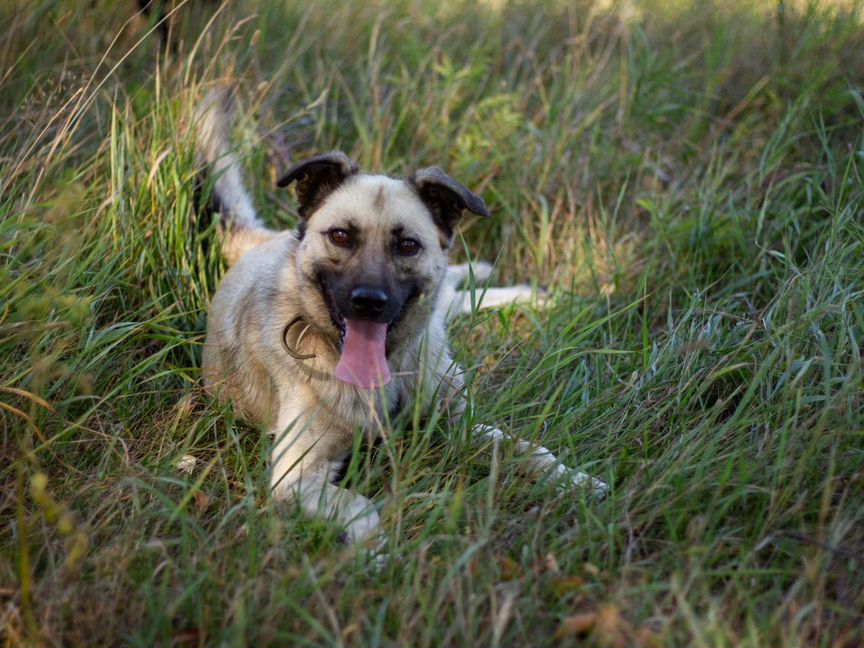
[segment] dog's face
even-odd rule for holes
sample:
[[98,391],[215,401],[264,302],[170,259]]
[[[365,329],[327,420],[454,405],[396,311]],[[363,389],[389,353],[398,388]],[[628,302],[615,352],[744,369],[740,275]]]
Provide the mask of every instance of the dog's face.
[[447,264],[447,249],[424,204],[404,182],[381,176],[355,175],[332,193],[307,222],[298,254],[299,267],[304,277],[315,282],[329,308],[334,326],[344,334],[345,321],[351,319],[387,324],[391,332],[415,302],[423,300],[437,288]]
[[484,201],[436,169],[422,170],[407,180],[358,173],[355,165],[341,153],[331,153],[297,165],[280,180],[280,187],[298,180],[297,193],[303,220],[297,232],[301,238],[296,255],[299,297],[305,318],[323,334],[338,343],[341,354],[335,377],[361,388],[375,388],[390,381],[386,355],[406,341],[420,336],[432,312],[447,265],[454,227],[464,208],[487,216]]

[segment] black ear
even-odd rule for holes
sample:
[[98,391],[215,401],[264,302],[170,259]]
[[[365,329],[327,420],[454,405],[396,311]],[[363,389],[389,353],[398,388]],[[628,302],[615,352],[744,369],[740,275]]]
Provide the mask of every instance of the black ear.
[[477,215],[486,217],[490,216],[483,199],[447,175],[439,167],[428,167],[417,171],[408,179],[409,184],[413,185],[423,202],[431,212],[436,223],[448,238],[452,237],[455,226],[462,214],[463,210],[467,210]]
[[281,188],[286,187],[293,182],[297,182],[296,191],[299,207],[299,213],[302,218],[308,217],[330,193],[340,186],[346,179],[358,171],[357,165],[346,155],[340,151],[334,151],[312,157],[293,166],[277,180],[277,186]]

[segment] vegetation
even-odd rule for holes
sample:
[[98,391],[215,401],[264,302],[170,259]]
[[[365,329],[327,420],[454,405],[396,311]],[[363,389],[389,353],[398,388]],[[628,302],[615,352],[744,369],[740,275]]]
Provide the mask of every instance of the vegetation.
[[[742,0],[588,1],[177,2],[166,42],[131,0],[7,0],[0,7],[0,617],[4,645],[334,645],[851,646],[864,644],[864,189],[864,21],[858,4]],[[408,415],[376,449],[357,448],[346,478],[380,505],[390,562],[377,571],[362,551],[337,543],[339,529],[271,500],[267,487],[268,439],[204,397],[199,372],[206,307],[223,270],[195,163],[192,107],[207,88],[225,81],[237,86],[237,146],[262,215],[276,227],[296,221],[292,195],[273,189],[282,164],[318,151],[341,147],[367,168],[394,174],[435,163],[486,197],[493,219],[465,223],[457,256],[497,260],[496,282],[534,282],[551,290],[543,311],[522,307],[455,320],[451,333],[470,385],[476,417],[542,443],[613,486],[604,502],[518,476],[518,459],[506,445],[492,458],[461,440],[470,420],[453,426]],[[198,460],[190,472],[177,467],[187,454]]]

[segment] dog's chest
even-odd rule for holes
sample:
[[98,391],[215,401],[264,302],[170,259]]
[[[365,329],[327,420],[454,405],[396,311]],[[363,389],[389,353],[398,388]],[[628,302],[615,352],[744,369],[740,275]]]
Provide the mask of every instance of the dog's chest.
[[408,387],[402,377],[395,377],[390,383],[381,389],[375,390],[363,390],[336,380],[329,380],[317,386],[318,396],[322,407],[342,424],[346,429],[361,430],[371,439],[376,438],[389,419],[396,415],[405,404]]

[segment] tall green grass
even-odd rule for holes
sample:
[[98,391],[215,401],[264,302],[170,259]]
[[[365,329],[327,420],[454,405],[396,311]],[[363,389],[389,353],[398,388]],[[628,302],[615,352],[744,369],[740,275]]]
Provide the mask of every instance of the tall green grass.
[[[153,18],[135,17],[135,2],[13,0],[0,6],[0,578],[0,632],[6,645],[753,645],[860,646],[864,597],[864,190],[864,23],[857,3],[640,1],[623,3],[505,2],[177,2],[169,42],[160,46]],[[273,190],[282,163],[318,151],[341,147],[366,167],[394,174],[436,163],[484,195],[494,212],[490,222],[466,222],[457,256],[498,260],[497,281],[534,282],[551,290],[546,309],[515,308],[456,320],[450,335],[469,379],[476,417],[536,440],[613,485],[603,503],[520,478],[508,447],[492,458],[461,440],[466,427],[405,416],[375,449],[357,448],[346,479],[380,505],[390,563],[377,572],[360,551],[337,544],[339,529],[271,500],[267,487],[268,440],[202,395],[199,369],[206,308],[223,270],[195,163],[191,111],[206,87],[227,81],[238,87],[235,141],[259,208],[273,227],[290,227],[296,218],[291,195]],[[186,454],[198,459],[191,475],[176,468]]]

